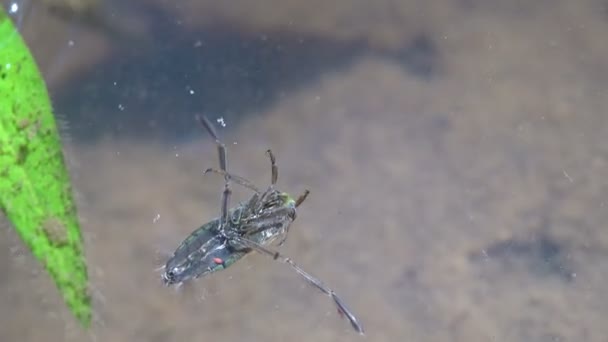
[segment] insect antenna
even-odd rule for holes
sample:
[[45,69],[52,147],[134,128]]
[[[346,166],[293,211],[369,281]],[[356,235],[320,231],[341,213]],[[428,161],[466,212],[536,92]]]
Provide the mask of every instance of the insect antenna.
[[364,335],[364,330],[361,324],[352,312],[347,308],[345,304],[332,289],[323,284],[319,279],[311,275],[302,269],[293,261],[289,257],[283,256],[280,252],[272,250],[259,244],[256,242],[239,236],[229,237],[234,241],[273,258],[275,260],[279,261],[288,265],[310,284],[331,298],[337,306],[339,314],[346,317],[354,330],[358,332],[359,334]]
[[296,208],[300,206],[304,201],[306,199],[310,192],[307,188],[304,193],[297,198],[295,205]]
[[196,115],[197,120],[208,132],[212,136],[216,143],[217,147],[219,160],[220,170],[224,172],[224,176],[225,182],[224,190],[222,196],[221,204],[220,229],[223,230],[227,221],[229,202],[231,191],[229,181],[230,180],[229,175],[227,171],[226,150],[225,144],[220,140],[218,135],[214,127],[209,119],[205,116]]
[[271,185],[273,186],[277,183],[278,177],[278,168],[276,164],[276,160],[274,154],[269,148],[266,152],[270,159],[271,163]]

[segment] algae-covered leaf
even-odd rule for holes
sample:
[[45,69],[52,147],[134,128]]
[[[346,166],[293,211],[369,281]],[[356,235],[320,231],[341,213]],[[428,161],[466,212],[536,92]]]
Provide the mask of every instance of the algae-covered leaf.
[[0,209],[6,216],[35,257],[39,260],[53,279],[69,308],[84,327],[88,327],[91,320],[91,304],[88,289],[88,278],[83,249],[83,243],[71,190],[70,179],[64,160],[61,143],[47,90],[33,57],[4,10],[0,6]]

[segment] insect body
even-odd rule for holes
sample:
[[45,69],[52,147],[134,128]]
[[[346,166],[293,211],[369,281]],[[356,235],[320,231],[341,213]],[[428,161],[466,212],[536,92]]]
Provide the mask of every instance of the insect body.
[[[290,224],[296,219],[296,210],[309,194],[308,189],[296,199],[274,188],[278,178],[278,169],[275,158],[271,150],[266,151],[271,163],[271,185],[263,192],[246,179],[229,173],[226,167],[226,148],[219,138],[211,122],[205,117],[196,116],[198,120],[215,140],[218,150],[220,169],[208,169],[205,173],[217,173],[224,177],[224,189],[221,200],[221,208],[219,217],[203,225],[190,234],[178,247],[171,258],[166,262],[162,278],[166,285],[179,284],[226,268],[252,251],[256,251],[288,265],[304,279],[333,300],[341,316],[345,316],[358,333],[363,334],[363,327],[334,291],[326,286],[318,279],[303,270],[290,259],[267,246],[278,241],[279,246],[286,240]],[[228,210],[231,191],[230,182],[246,187],[255,193],[246,203]]]

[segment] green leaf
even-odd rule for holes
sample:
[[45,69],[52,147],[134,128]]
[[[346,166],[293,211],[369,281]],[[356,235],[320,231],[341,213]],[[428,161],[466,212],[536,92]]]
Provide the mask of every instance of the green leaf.
[[0,5],[0,209],[6,216],[35,257],[40,261],[52,278],[71,311],[85,328],[91,324],[91,303],[88,288],[88,276],[83,250],[83,243],[71,189],[69,174],[65,165],[61,142],[46,87],[33,58],[11,20]]

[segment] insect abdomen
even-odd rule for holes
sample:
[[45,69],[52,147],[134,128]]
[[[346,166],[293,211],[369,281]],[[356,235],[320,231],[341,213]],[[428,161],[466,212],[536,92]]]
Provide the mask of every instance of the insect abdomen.
[[205,224],[191,233],[187,238],[182,241],[182,242],[176,250],[174,254],[174,258],[179,256],[186,257],[194,252],[199,249],[211,239],[217,235],[216,228],[217,230],[218,220],[214,220]]

